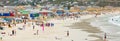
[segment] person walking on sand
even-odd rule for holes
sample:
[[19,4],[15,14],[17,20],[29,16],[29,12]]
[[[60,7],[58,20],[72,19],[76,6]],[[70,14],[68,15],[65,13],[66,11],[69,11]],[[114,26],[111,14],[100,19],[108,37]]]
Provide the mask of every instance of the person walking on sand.
[[39,33],[39,30],[37,30],[36,35],[40,34]]
[[97,18],[97,16],[99,15],[95,14],[95,18]]
[[105,32],[104,37],[104,41],[108,41],[106,40],[107,38],[107,34]]
[[11,26],[12,25],[8,24],[8,27],[11,28]]
[[13,31],[12,29],[12,35],[16,34],[15,33],[14,29]]
[[16,30],[14,30],[14,35],[16,35]]
[[34,31],[35,27],[33,24],[33,29]]
[[69,31],[67,31],[67,36],[69,36]]
[[25,25],[23,25],[23,29],[25,30]]
[[32,24],[33,26],[33,21]]
[[25,19],[24,24],[26,24],[26,20]]

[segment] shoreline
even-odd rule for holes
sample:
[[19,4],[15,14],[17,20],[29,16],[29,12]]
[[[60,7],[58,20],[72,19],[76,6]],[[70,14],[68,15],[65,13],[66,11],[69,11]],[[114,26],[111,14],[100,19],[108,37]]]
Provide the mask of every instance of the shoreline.
[[84,20],[83,20],[80,22],[75,23],[70,26],[66,26],[69,27],[72,29],[81,29],[81,31],[84,31],[92,34],[88,35],[88,37],[94,37],[99,38],[91,41],[104,41],[102,37],[96,34],[103,33],[103,31],[102,31],[98,28],[97,27],[93,27],[93,26],[89,24],[91,23],[87,21],[91,19],[86,19]]
[[[39,36],[43,36],[38,38],[38,40],[43,38],[43,40],[49,39],[48,40],[54,40],[54,41],[57,41],[57,40],[54,40],[54,37],[58,36],[57,37],[59,37],[62,38],[62,41],[67,41],[73,39],[74,41],[103,41],[103,39],[102,36],[99,36],[99,34],[103,33],[103,31],[101,31],[101,29],[99,29],[98,27],[95,27],[89,24],[91,23],[91,20],[94,19],[94,16],[92,15],[92,16],[91,15],[88,15],[88,17],[86,17],[87,15],[85,15],[85,16],[83,15],[83,16],[82,15],[80,19],[77,19],[78,20],[70,19],[70,18],[67,18],[65,20],[64,19],[63,20],[61,19],[59,20],[59,19],[51,19],[51,20],[47,21],[51,23],[52,22],[52,23],[55,23],[55,26],[51,28],[45,27],[45,32],[43,33],[41,29],[40,32],[41,34]],[[66,37],[66,32],[64,31],[69,30],[70,31],[70,37]],[[31,28],[28,28],[27,31],[31,31]],[[25,33],[25,35],[27,35],[25,32],[20,32],[20,33]],[[31,35],[31,33],[27,33],[30,34],[31,36],[34,36],[34,35]],[[26,36],[27,38],[30,38],[30,37]],[[34,38],[37,38],[35,37],[33,38],[32,40],[34,40]],[[45,39],[43,37],[48,37]],[[49,35],[46,34],[49,33]],[[18,39],[18,38],[15,38],[15,39]],[[39,30],[40,28],[38,28]],[[17,35],[17,37],[19,36]],[[22,37],[20,37],[22,39]],[[36,26],[39,27],[39,26]],[[51,39],[48,38],[51,38]],[[53,36],[51,37],[51,36]],[[31,26],[30,26],[31,27]],[[33,32],[33,31],[32,31]],[[19,35],[20,35],[20,34]],[[50,34],[51,34],[51,35]]]

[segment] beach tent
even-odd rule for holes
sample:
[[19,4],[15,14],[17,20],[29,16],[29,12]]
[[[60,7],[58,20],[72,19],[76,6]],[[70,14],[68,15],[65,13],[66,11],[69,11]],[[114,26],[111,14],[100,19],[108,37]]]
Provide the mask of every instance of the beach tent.
[[38,13],[30,13],[30,18],[35,19],[33,18],[39,17],[40,14]]
[[10,12],[10,16],[15,16],[14,12]]
[[64,13],[64,11],[62,10],[58,10],[55,12],[59,15],[65,14]]
[[10,13],[3,13],[3,16],[10,16]]
[[30,17],[39,17],[39,14],[37,13],[32,14],[34,13],[32,13],[31,12]]
[[9,21],[11,19],[7,18],[4,18],[5,21]]
[[0,16],[3,16],[2,12],[1,14],[0,12]]
[[12,12],[8,13],[0,13],[0,16],[14,16],[14,13]]
[[39,14],[44,15],[46,15],[47,17],[47,14],[49,13],[40,11]]
[[43,15],[48,16],[49,13],[53,11],[43,10],[38,12],[40,13],[39,14]]
[[22,14],[29,14],[29,11],[23,10],[18,11]]

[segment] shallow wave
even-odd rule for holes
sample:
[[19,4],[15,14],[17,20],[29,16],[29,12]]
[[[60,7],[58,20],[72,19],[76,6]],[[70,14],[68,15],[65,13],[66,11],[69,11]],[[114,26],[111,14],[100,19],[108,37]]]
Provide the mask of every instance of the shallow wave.
[[115,17],[110,17],[112,18],[108,21],[111,23],[115,25],[116,25],[120,26],[120,16],[113,16]]
[[[104,16],[102,17],[101,17],[94,19],[95,20],[91,22],[91,25],[97,27],[101,29],[101,31],[105,32],[106,34],[107,32],[108,40],[111,41],[115,41],[120,40],[120,34],[119,36],[120,32],[120,27],[119,23],[120,25],[120,20],[119,22],[120,18],[120,17],[116,16]],[[112,21],[113,19],[111,18],[114,18],[114,21]],[[117,19],[119,18],[119,20]],[[117,21],[116,22],[116,20],[117,20]]]

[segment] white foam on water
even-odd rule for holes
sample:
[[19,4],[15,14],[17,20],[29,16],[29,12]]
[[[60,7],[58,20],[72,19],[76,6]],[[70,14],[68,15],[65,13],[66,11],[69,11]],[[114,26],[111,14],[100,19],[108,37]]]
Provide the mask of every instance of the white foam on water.
[[[113,15],[112,17],[111,15],[108,15],[95,19],[96,21],[93,21],[91,23],[91,25],[97,27],[102,30],[100,30],[108,34],[108,35],[107,37],[109,41],[117,41],[120,40],[120,35],[119,35],[120,34],[120,16],[115,16]],[[112,20],[117,20],[117,21],[112,21]],[[108,33],[109,33],[109,34]]]
[[109,21],[110,23],[120,26],[120,16],[113,16],[115,17],[111,17]]

